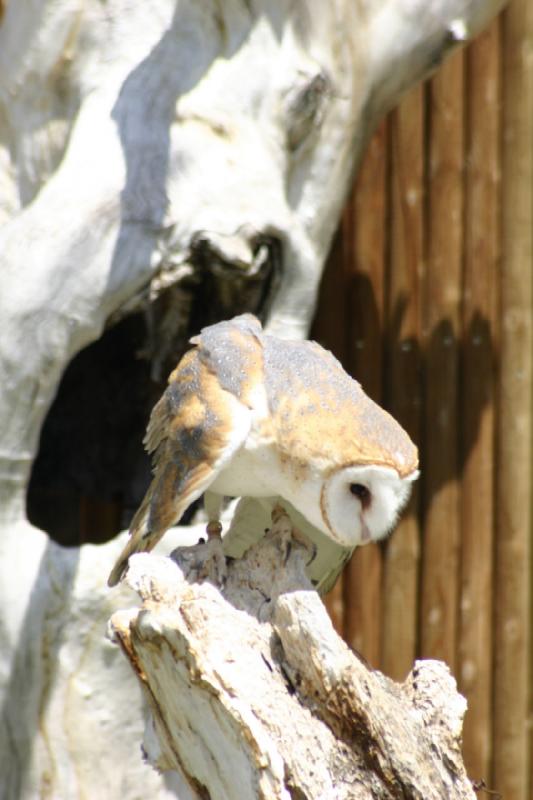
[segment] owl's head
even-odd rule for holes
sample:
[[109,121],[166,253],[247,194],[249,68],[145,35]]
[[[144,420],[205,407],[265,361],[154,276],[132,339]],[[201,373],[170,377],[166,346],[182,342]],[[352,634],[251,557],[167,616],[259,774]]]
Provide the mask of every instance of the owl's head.
[[409,499],[413,482],[418,476],[418,469],[403,477],[392,467],[373,465],[369,466],[353,465],[336,470],[323,484],[320,501],[322,518],[330,536],[340,544],[351,547],[357,546],[381,539],[392,529],[400,512]]

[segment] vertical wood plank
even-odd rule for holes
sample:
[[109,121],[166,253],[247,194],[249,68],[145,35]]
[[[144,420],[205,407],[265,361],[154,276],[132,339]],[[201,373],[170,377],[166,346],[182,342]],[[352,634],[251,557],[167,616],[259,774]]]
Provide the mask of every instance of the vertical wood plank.
[[533,6],[529,0],[513,0],[503,15],[503,113],[502,232],[503,262],[501,274],[501,336],[500,409],[499,420],[495,605],[495,677],[494,775],[493,783],[507,800],[525,800],[528,796],[528,723],[530,642],[530,558],[532,473],[531,468],[531,414],[532,392],[531,351],[532,346],[533,154],[532,134],[533,126]]
[[[421,438],[421,416],[420,295],[424,264],[424,88],[418,87],[410,92],[390,117],[390,205],[387,311],[387,352],[385,376],[387,406],[417,444]],[[416,484],[410,504],[384,550],[382,649],[382,667],[386,674],[397,680],[403,680],[411,668],[416,655],[417,634],[418,566],[420,543],[420,526],[417,512],[418,488]]]
[[467,699],[468,709],[465,720],[463,744],[466,768],[474,779],[490,779],[492,711],[492,595],[494,528],[495,413],[494,409],[496,382],[495,370],[497,341],[496,320],[496,293],[500,252],[500,99],[499,22],[497,21],[470,46],[465,54],[467,79],[466,104],[465,258],[463,284],[463,353],[461,383],[461,460],[463,467],[461,500],[462,530],[460,622],[458,675],[460,689]]
[[430,119],[428,207],[428,264],[424,316],[424,339],[426,350],[426,412],[424,466],[424,503],[425,509],[423,553],[421,643],[423,656],[443,659],[454,671],[456,659],[458,604],[458,553],[460,532],[458,464],[458,342],[460,334],[460,311],[463,227],[463,52],[458,52],[441,67],[430,85]]
[[[389,119],[389,165],[385,127],[373,138],[355,191],[346,210],[328,287],[329,345],[377,401],[384,402],[422,446],[422,563],[416,565],[420,520],[408,515],[381,554],[379,548],[360,548],[330,601],[338,629],[374,665],[401,680],[416,655],[444,658],[452,667],[469,702],[464,731],[465,759],[472,778],[482,778],[509,800],[527,800],[532,790],[533,753],[528,714],[532,715],[531,636],[532,403],[533,207],[533,5],[526,0],[511,0],[500,38],[497,23],[468,50],[445,64],[431,84],[425,139],[423,89],[416,90]],[[383,333],[387,338],[385,362],[382,350]],[[419,647],[415,621],[420,613]],[[503,114],[497,99],[501,90]]]
[[[371,397],[379,402],[382,394],[382,347],[384,300],[384,280],[386,224],[387,128],[384,122],[371,140],[355,186],[355,190],[344,219],[344,236],[347,264],[346,269],[351,271],[350,300],[350,312],[348,318],[348,368]],[[349,644],[375,666],[380,666],[380,639],[382,555],[378,545],[372,544],[357,549],[345,572],[344,592],[345,612],[345,636]]]

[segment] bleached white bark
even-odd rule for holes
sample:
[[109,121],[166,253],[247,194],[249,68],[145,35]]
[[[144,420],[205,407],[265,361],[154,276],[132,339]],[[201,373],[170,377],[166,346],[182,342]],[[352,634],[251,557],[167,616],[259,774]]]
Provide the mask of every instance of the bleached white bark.
[[307,555],[291,537],[288,518],[279,518],[268,535],[242,559],[229,564],[223,587],[197,580],[198,568],[212,542],[177,554],[179,566],[168,559],[143,554],[132,558],[127,581],[141,595],[142,607],[115,612],[110,625],[142,686],[153,714],[146,751],[159,770],[179,770],[200,795],[229,800],[287,800],[291,798],[350,800],[403,797],[424,800],[456,800],[476,797],[462,764],[460,736],[466,705],[444,663],[419,661],[401,686],[367,668],[336,635],[323,605],[306,578],[304,568]]
[[143,762],[140,744],[144,727],[141,696],[127,663],[104,637],[107,619],[118,603],[131,603],[134,598],[125,587],[112,597],[101,579],[120,547],[117,540],[104,547],[60,548],[45,535],[21,521],[3,529],[0,541],[0,577],[2,609],[0,628],[1,653],[0,792],[1,798],[110,798],[175,798],[176,775],[162,779]]
[[[206,269],[225,271],[271,288],[260,302],[276,332],[304,336],[311,317],[322,267],[354,168],[372,126],[408,86],[428,73],[457,43],[470,37],[503,5],[503,0],[338,0],[334,2],[274,0],[154,0],[150,2],[49,0],[4,3],[0,27],[0,398],[0,522],[6,574],[0,590],[4,621],[0,630],[0,679],[4,708],[21,707],[14,735],[11,711],[0,723],[0,752],[6,753],[5,769],[0,770],[0,794],[10,798],[46,793],[55,798],[80,796],[87,763],[137,763],[136,734],[126,735],[121,708],[106,721],[106,737],[88,736],[71,751],[68,737],[53,727],[68,717],[64,691],[78,691],[76,664],[89,628],[95,633],[109,610],[102,588],[114,545],[103,548],[101,567],[88,557],[86,547],[66,555],[25,523],[25,493],[41,427],[65,365],[80,348],[98,337],[106,324],[186,275],[200,278]],[[55,616],[56,580],[37,581],[43,553],[48,553],[47,569],[67,558],[70,571],[59,624],[45,624]],[[85,676],[87,697],[93,697],[106,645],[95,645],[95,660]],[[110,697],[123,675],[113,656],[104,690]],[[150,794],[152,777],[146,769],[136,785],[143,796]],[[43,655],[49,653],[62,668],[54,673]],[[136,796],[124,784],[115,796]],[[32,687],[29,700],[23,700],[20,686]],[[79,711],[79,734],[88,711]],[[88,709],[94,701],[80,702],[78,708]]]

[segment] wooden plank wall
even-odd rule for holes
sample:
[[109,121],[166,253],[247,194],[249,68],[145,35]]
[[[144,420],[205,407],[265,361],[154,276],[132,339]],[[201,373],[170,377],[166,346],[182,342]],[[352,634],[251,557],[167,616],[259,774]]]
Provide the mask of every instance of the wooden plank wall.
[[420,446],[422,476],[401,525],[388,542],[359,549],[328,601],[332,617],[347,641],[375,666],[401,681],[417,657],[437,657],[448,662],[469,705],[464,728],[464,754],[472,780],[483,780],[507,800],[528,800],[533,797],[533,737],[531,547],[532,444],[533,174],[533,2],[513,0],[504,14],[470,46],[447,61],[430,82],[410,93],[374,134],[347,205],[326,272],[313,336],[333,350],[373,397],[390,409]]

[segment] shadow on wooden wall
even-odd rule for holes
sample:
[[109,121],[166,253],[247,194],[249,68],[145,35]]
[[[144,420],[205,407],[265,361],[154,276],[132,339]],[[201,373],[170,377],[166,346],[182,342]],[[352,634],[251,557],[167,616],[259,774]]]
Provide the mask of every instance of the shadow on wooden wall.
[[335,624],[350,644],[375,666],[401,681],[417,657],[441,658],[448,663],[468,701],[464,735],[465,761],[473,780],[483,779],[507,800],[529,800],[533,787],[531,749],[531,554],[533,198],[533,72],[525,54],[533,50],[533,7],[525,0],[513,0],[502,16],[474,43],[443,66],[432,81],[410,93],[373,136],[343,217],[324,278],[313,336],[331,349],[371,395],[390,410],[420,447],[422,474],[407,512],[389,541],[359,549],[327,601]]

